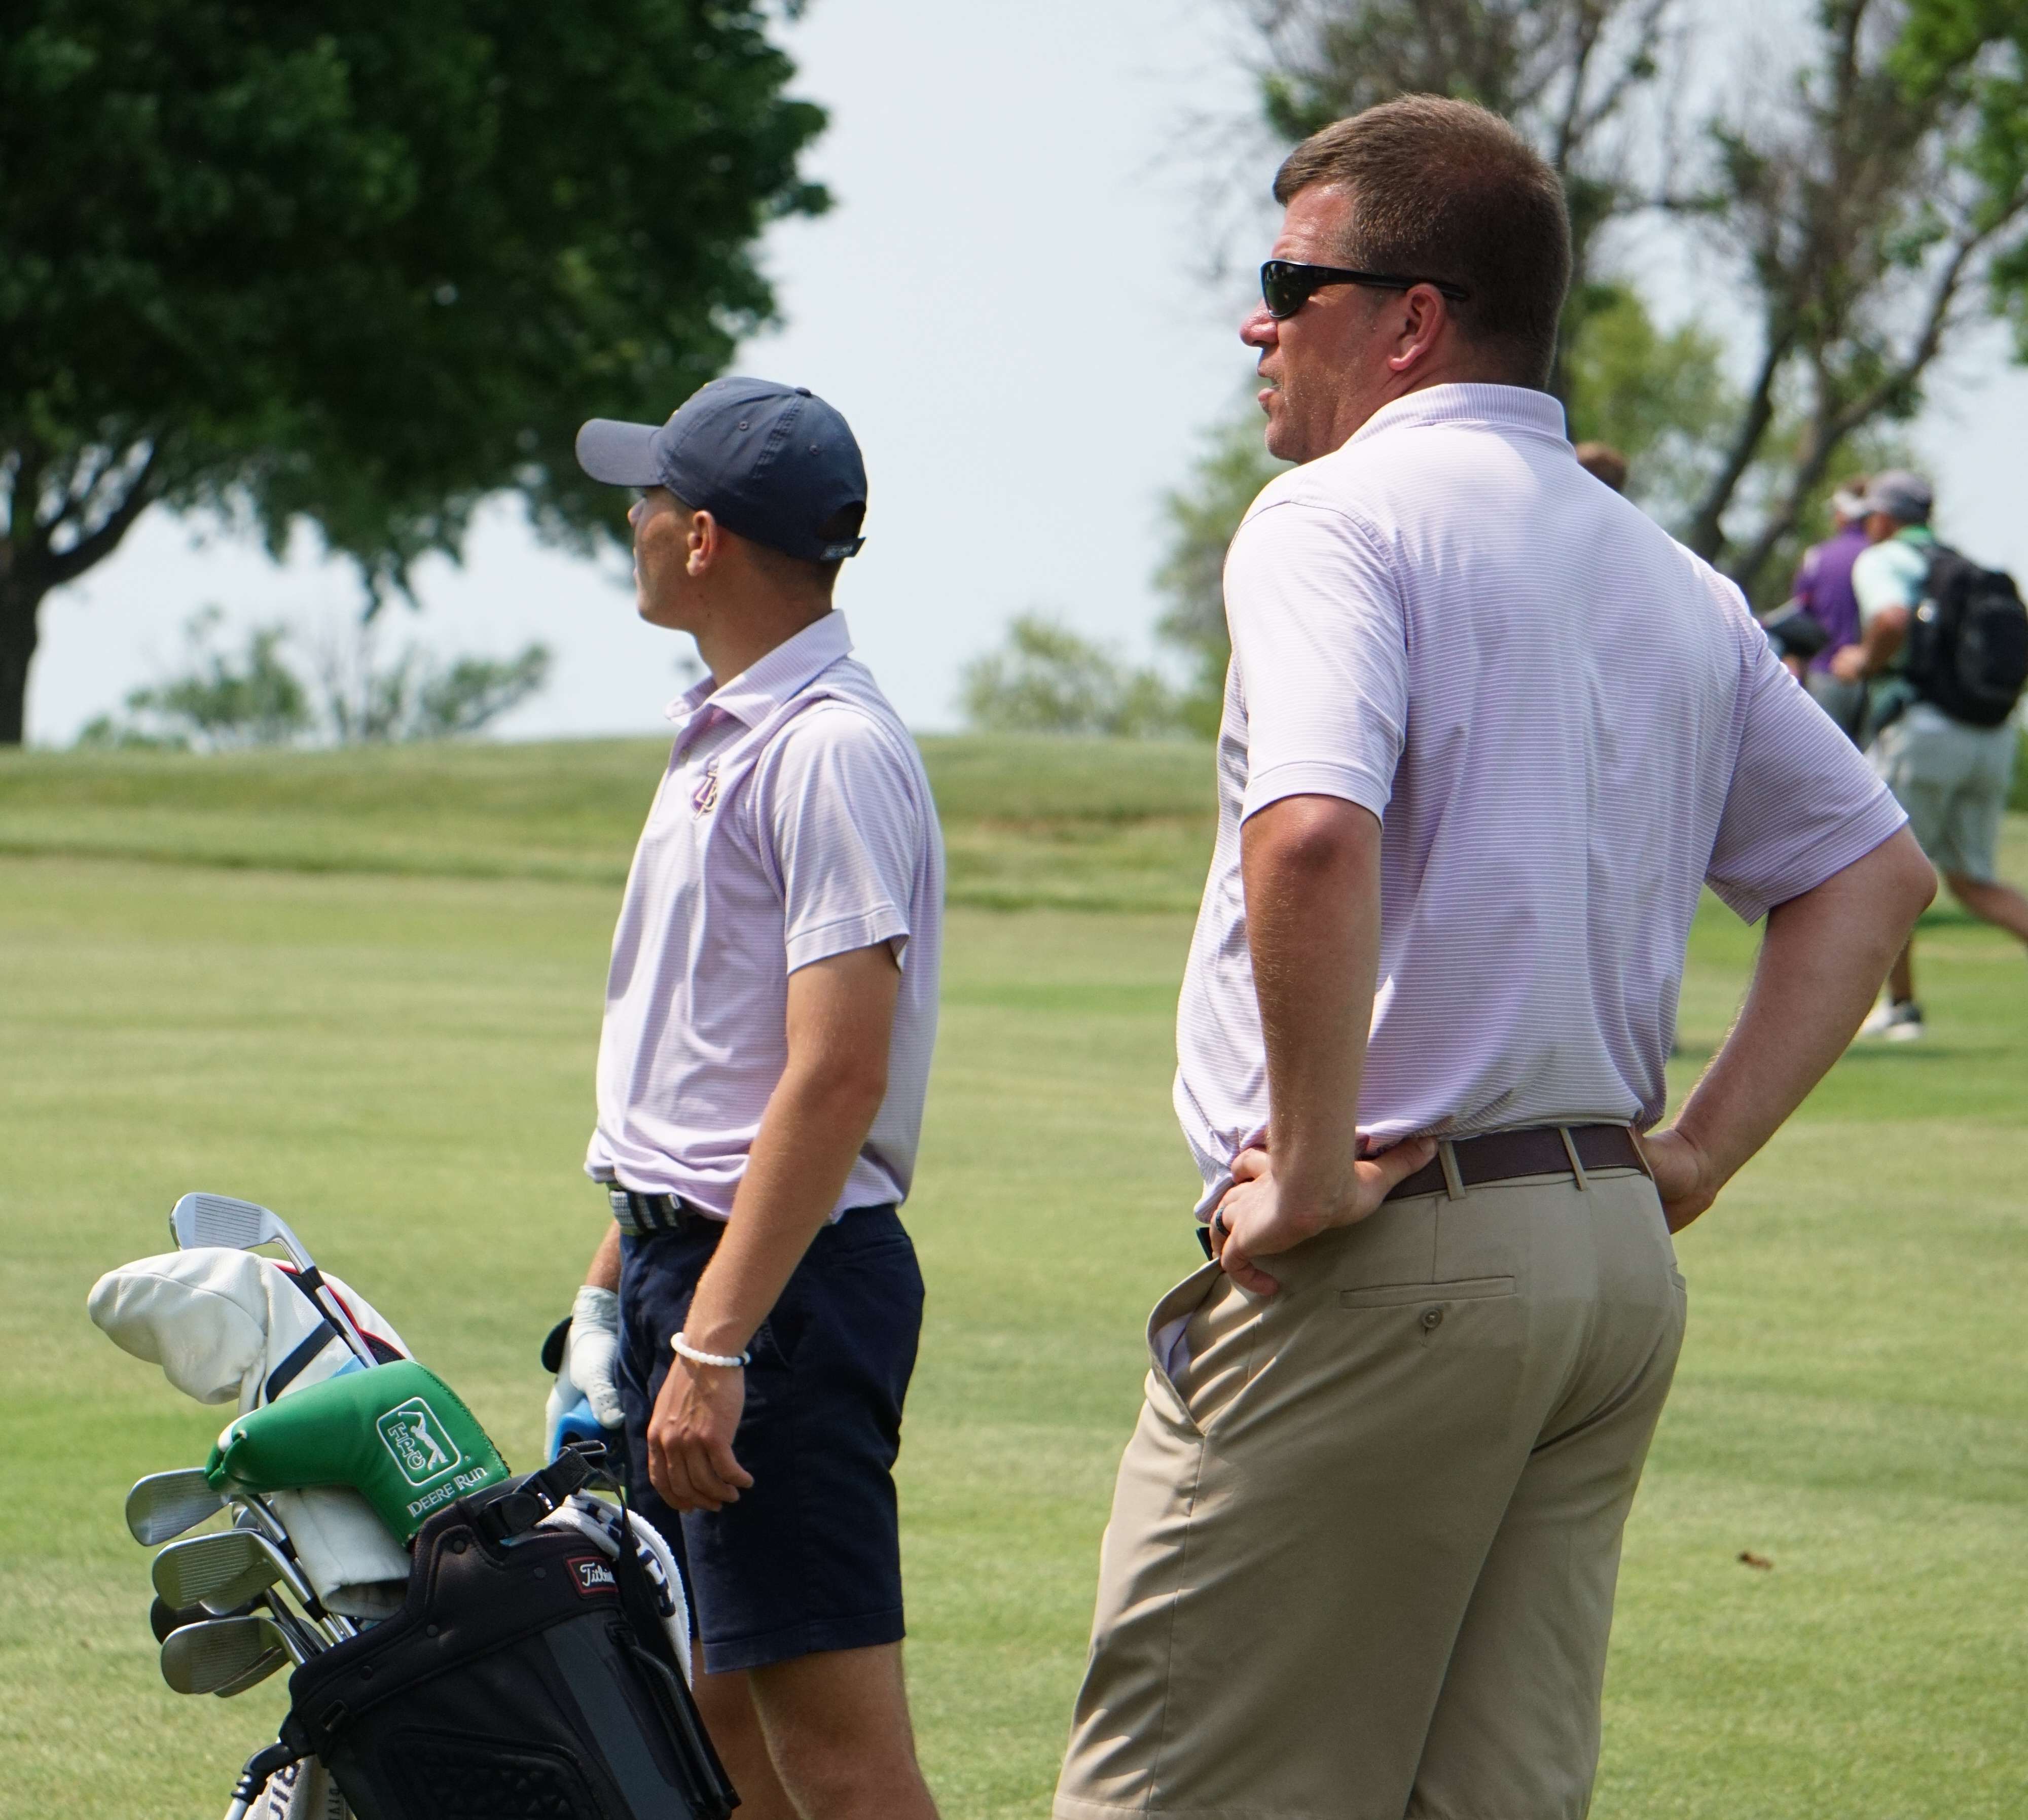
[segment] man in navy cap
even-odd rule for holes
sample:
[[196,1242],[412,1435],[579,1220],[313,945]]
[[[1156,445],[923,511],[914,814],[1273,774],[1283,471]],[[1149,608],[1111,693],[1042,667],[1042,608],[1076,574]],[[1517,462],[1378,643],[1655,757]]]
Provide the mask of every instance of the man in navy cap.
[[575,1306],[564,1367],[609,1425],[624,1425],[632,1496],[683,1555],[701,1648],[698,1703],[753,1820],[922,1820],[935,1811],[916,1763],[899,1654],[903,1619],[893,1464],[920,1323],[923,1282],[897,1210],[911,1184],[934,1031],[943,891],[942,844],[929,787],[912,740],[852,647],[831,597],[842,562],[857,552],[868,489],[859,449],[842,416],[805,389],[731,377],[705,386],[661,427],[594,420],[579,432],[578,459],[594,479],[642,490],[631,510],[638,611],[651,624],[691,634],[709,674],[669,708],[677,737],[631,866],[612,948],[587,1171],[605,1186],[614,1218]]

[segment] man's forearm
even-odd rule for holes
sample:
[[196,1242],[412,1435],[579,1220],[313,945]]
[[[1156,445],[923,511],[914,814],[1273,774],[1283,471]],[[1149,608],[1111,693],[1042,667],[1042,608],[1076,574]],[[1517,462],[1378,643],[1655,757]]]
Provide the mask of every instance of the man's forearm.
[[1380,941],[1379,822],[1364,808],[1334,798],[1298,795],[1272,804],[1247,819],[1242,834],[1247,930],[1265,1047],[1271,1121],[1268,1147],[1285,1199],[1329,1215],[1350,1192],[1357,1151],[1356,1110],[1374,995]]
[[1673,1129],[1702,1153],[1714,1192],[1760,1149],[1801,1103],[1849,1044],[1923,910],[1935,895],[1935,874],[1906,827],[1879,847],[1815,888],[1771,912],[1755,973],[1739,1018],[1676,1120]]
[[731,1355],[741,1352],[773,1307],[793,1271],[830,1216],[879,1109],[885,1086],[860,1071],[838,1069],[822,1061],[785,1073],[770,1099],[735,1200],[731,1221],[699,1283],[686,1323],[686,1342],[700,1350]]
[[621,1261],[620,1232],[616,1223],[609,1226],[597,1249],[584,1279],[587,1286],[616,1292],[620,1285]]

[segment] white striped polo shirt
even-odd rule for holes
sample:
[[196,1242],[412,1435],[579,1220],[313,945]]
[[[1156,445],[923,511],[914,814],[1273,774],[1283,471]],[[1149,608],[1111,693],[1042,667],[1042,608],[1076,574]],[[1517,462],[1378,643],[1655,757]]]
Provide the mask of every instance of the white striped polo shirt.
[[1246,936],[1239,850],[1243,818],[1286,795],[1316,793],[1360,803],[1382,820],[1382,940],[1358,1122],[1371,1140],[1590,1120],[1654,1123],[1661,1115],[1688,930],[1704,882],[1747,921],[1811,888],[1888,839],[1906,818],[1862,758],[1775,658],[1737,588],[1577,465],[1555,399],[1520,387],[1453,384],[1419,391],[1379,410],[1340,450],[1277,477],[1252,506],[1228,553],[1224,585],[1234,651],[1219,743],[1218,838],[1180,1000],[1175,1106],[1214,1205],[1234,1155],[1267,1129],[1265,1060]]
[[680,730],[635,853],[615,935],[597,1071],[598,1123],[587,1150],[587,1173],[641,1192],[678,1194],[720,1218],[728,1216],[760,1118],[785,1068],[787,982],[791,972],[839,953],[892,942],[902,966],[884,1100],[834,1210],[905,1199],[912,1176],[936,1025],[943,890],[942,844],[930,790],[915,743],[852,648],[843,616],[834,610],[720,687],[708,678],[670,706]]

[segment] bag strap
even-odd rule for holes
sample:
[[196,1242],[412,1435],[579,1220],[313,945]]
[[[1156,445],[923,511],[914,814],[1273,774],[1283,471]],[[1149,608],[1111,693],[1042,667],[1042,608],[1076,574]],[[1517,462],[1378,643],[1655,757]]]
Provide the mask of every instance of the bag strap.
[[729,1816],[738,1798],[705,1728],[664,1625],[655,1592],[631,1533],[631,1514],[624,1484],[616,1486],[621,1505],[623,1540],[612,1565],[623,1613],[634,1636],[634,1648],[661,1685],[668,1712],[687,1747],[690,1759],[705,1779],[705,1785],[694,1790],[701,1813],[714,1816]]

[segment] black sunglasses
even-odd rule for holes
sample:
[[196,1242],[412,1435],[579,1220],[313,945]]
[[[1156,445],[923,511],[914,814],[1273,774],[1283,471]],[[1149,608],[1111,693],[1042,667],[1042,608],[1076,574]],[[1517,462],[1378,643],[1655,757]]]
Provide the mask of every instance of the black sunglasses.
[[1427,283],[1451,302],[1464,302],[1471,295],[1465,288],[1444,280],[1400,276],[1279,260],[1268,260],[1260,268],[1261,295],[1270,315],[1279,321],[1295,316],[1316,290],[1330,284],[1353,284],[1404,291]]

